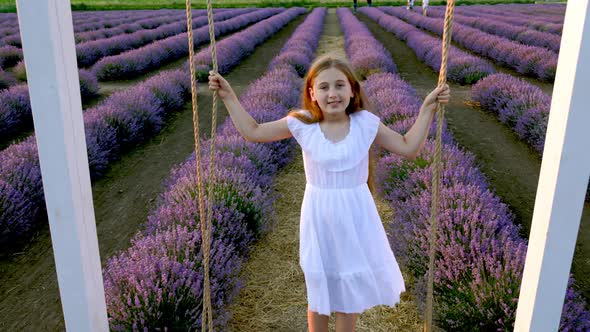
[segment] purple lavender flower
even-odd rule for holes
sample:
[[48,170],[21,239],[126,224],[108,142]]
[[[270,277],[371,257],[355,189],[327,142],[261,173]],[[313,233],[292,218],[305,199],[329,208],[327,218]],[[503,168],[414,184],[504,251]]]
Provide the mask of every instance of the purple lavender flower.
[[86,70],[81,69],[79,72],[80,87],[81,97],[84,101],[94,97],[98,95],[99,88],[97,78],[90,72]]
[[[501,64],[512,67],[524,75],[535,76],[548,81],[553,81],[554,76],[550,76],[553,68],[547,68],[544,74],[540,77],[535,69],[540,59],[557,59],[557,54],[543,47],[523,45],[503,37],[491,35],[476,29],[457,23],[453,24],[453,40],[465,48],[479,53]],[[388,14],[396,16],[423,29],[442,35],[442,26],[443,22],[441,18],[430,18],[399,8],[382,8],[380,9]],[[482,53],[482,44],[488,44],[487,52]],[[451,54],[450,58],[454,58]]]
[[[514,225],[512,215],[507,206],[491,192],[483,174],[476,168],[474,156],[457,148],[448,132],[449,139],[442,146],[439,201],[437,220],[439,225],[436,247],[434,278],[437,325],[446,330],[459,331],[478,330],[513,330],[517,303],[527,247],[524,239],[520,238],[518,227]],[[390,242],[399,262],[416,281],[419,305],[423,305],[428,272],[427,268],[430,237],[430,222],[432,187],[432,165],[434,153],[434,142],[428,138],[419,156],[412,160],[407,160],[397,155],[385,153],[378,163],[377,168],[378,189],[396,212],[390,222],[391,229]],[[407,128],[414,122],[420,100],[413,89],[394,74],[372,74],[363,86],[377,113],[385,124],[396,130]],[[583,299],[570,285],[564,306],[560,330],[569,331],[582,331],[590,327],[590,317]],[[515,118],[517,127],[532,133],[543,129],[529,125],[543,116],[541,111],[532,107],[530,112]],[[518,91],[523,97],[515,103],[530,106],[539,100],[526,93],[530,88],[517,85],[517,89],[499,89],[500,93],[507,91]],[[481,81],[481,94],[492,100],[495,92],[487,92],[488,83],[494,79],[494,75]],[[498,99],[498,104],[510,106],[511,100]]]
[[528,83],[521,79],[505,74],[494,74],[480,81],[472,87],[472,99],[480,103],[481,107],[497,115],[500,120],[515,130],[519,136],[529,143],[538,153],[542,154],[544,145],[547,124],[550,107],[551,98],[545,94],[537,87]]
[[[11,67],[23,59],[22,50],[14,46],[10,45],[7,45],[0,47],[0,69]],[[19,38],[20,40],[20,35]]]
[[[530,26],[531,20],[522,18],[511,17],[503,15],[493,15],[483,12],[468,11],[471,16],[461,15],[458,10],[454,16],[454,20],[459,23],[470,26],[491,34],[507,38],[527,45],[543,47],[547,48],[555,52],[559,52],[560,42],[561,38],[557,35],[551,33],[539,31]],[[445,11],[441,8],[432,8],[429,11],[429,17],[444,17]]]
[[[132,49],[120,54],[107,56],[98,60],[96,56],[86,55],[86,57],[96,59],[88,64],[94,63],[92,70],[99,80],[113,80],[137,76],[156,68],[167,62],[188,55],[187,33],[178,33],[177,29],[186,29],[186,22],[183,27],[179,27],[166,38],[139,48]],[[275,14],[285,9],[269,8],[258,10],[244,14],[244,9],[240,9],[216,14],[216,32],[221,35],[231,32]],[[198,29],[193,30],[194,47],[209,42],[209,32],[206,17],[199,17]],[[94,42],[84,43],[89,45],[100,44],[101,40]],[[101,51],[105,46],[98,46]],[[220,59],[226,56],[219,54]],[[77,46],[82,48],[83,43]],[[143,33],[141,30],[135,33]],[[117,41],[116,45],[122,44]]]
[[33,122],[29,94],[27,85],[21,85],[23,84],[13,86],[6,90],[0,91],[0,138],[5,139],[12,137],[16,133],[20,131],[24,128],[31,127]]
[[0,152],[0,181],[6,190],[0,190],[0,200],[3,209],[0,215],[0,244],[4,250],[16,241],[21,241],[23,236],[29,232],[44,216],[45,208],[40,169],[35,141],[33,136],[23,142],[11,146]]
[[[218,56],[218,72],[222,74],[226,73],[238,63],[245,56],[252,53],[255,47],[274,34],[282,27],[299,15],[303,14],[305,10],[301,8],[291,8],[281,13],[259,22],[246,29],[235,34],[221,41],[216,45]],[[212,67],[211,49],[207,48],[196,54],[194,60],[196,65],[206,65],[211,71]]]
[[15,77],[9,73],[4,71],[0,69],[0,91],[9,88],[9,87],[17,84],[17,81]]
[[[201,322],[203,286],[201,235],[196,231],[180,226],[173,229],[150,236],[136,237],[128,250],[108,260],[104,273],[105,293],[111,329],[118,331],[160,330],[191,330],[200,328]],[[210,262],[212,307],[214,319],[214,328],[219,329],[226,325],[229,317],[223,307],[234,299],[242,285],[235,279],[242,264],[233,247],[221,243],[214,236],[211,243]]]
[[393,60],[382,44],[377,41],[363,23],[356,19],[349,9],[339,8],[337,12],[345,37],[345,47],[352,66],[361,80],[377,72],[389,72],[393,73],[397,72],[397,68],[394,63]]
[[[363,7],[359,11],[375,21],[387,30],[393,33],[401,40],[406,41],[408,46],[415,52],[417,57],[435,71],[439,72],[442,56],[442,52],[440,48],[441,41],[437,38],[432,37],[413,26],[402,21],[402,20],[386,14],[393,14],[394,9],[386,8],[379,9]],[[494,72],[493,66],[486,61],[480,58],[474,57],[454,47],[451,47],[448,59],[448,79],[463,84],[471,84],[484,77]],[[395,14],[404,18],[411,13],[400,12],[396,11]],[[433,24],[432,29],[437,31],[442,29],[442,25]]]

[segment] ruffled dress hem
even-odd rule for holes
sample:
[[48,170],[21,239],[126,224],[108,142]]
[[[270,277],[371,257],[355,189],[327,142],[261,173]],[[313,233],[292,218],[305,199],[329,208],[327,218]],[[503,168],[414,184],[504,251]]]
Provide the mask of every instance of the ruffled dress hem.
[[[304,273],[309,294],[315,294],[308,299],[309,310],[320,314],[329,316],[332,312],[353,313],[361,313],[368,309],[380,305],[385,305],[393,307],[400,302],[400,294],[406,290],[403,281],[393,275],[396,269],[391,266],[366,271],[327,273],[319,271],[311,272],[304,269]],[[343,305],[347,301],[352,301],[347,305]]]

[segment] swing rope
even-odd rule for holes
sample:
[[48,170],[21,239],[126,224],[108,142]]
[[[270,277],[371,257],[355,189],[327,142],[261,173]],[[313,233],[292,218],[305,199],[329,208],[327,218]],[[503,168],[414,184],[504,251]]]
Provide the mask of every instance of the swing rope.
[[[192,19],[191,0],[186,0],[186,11],[191,84],[192,107],[196,162],[199,215],[202,239],[201,244],[203,256],[204,281],[203,286],[203,294],[201,323],[201,331],[206,331],[207,322],[209,327],[209,332],[213,332],[213,324],[211,302],[209,268],[210,246],[210,235],[213,200],[213,185],[215,181],[215,170],[214,166],[216,129],[217,129],[217,110],[218,98],[217,91],[213,91],[212,114],[212,122],[210,144],[209,179],[207,196],[208,198],[208,207],[206,216],[204,209],[203,185],[201,175],[201,161],[199,127],[197,98],[195,65],[194,60],[194,43],[192,25]],[[217,72],[218,68],[216,53],[213,14],[211,0],[207,0],[207,11],[210,41],[210,45],[212,57],[213,71]]]
[[[438,104],[437,119],[437,127],[434,158],[433,163],[432,192],[430,222],[430,239],[428,283],[426,305],[426,320],[424,328],[424,332],[431,332],[433,328],[433,295],[434,273],[434,264],[436,249],[436,238],[438,229],[437,216],[438,212],[441,159],[442,137],[442,132],[445,108],[443,104]],[[438,87],[442,87],[446,84],[447,68],[447,62],[452,31],[452,25],[454,13],[454,0],[448,0],[446,9],[444,25],[441,67],[439,72]]]

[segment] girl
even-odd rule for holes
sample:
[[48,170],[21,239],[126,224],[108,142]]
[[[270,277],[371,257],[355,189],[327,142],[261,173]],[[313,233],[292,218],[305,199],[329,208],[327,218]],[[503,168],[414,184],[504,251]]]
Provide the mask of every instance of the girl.
[[403,278],[390,246],[371,193],[373,172],[369,167],[369,149],[373,143],[402,156],[414,158],[423,146],[438,103],[447,104],[450,99],[449,87],[436,88],[426,97],[414,126],[403,136],[383,125],[377,116],[367,110],[368,104],[360,83],[346,62],[327,55],[315,61],[306,75],[303,92],[303,110],[292,111],[280,120],[259,124],[244,110],[229,83],[217,73],[210,71],[209,88],[217,91],[240,134],[247,140],[253,142],[267,142],[294,137],[302,148],[307,183],[301,208],[299,262],[305,277],[308,301],[308,325],[311,332],[327,332],[330,312],[336,312],[336,332],[354,331],[358,315],[369,308],[380,304],[394,306],[405,289]]

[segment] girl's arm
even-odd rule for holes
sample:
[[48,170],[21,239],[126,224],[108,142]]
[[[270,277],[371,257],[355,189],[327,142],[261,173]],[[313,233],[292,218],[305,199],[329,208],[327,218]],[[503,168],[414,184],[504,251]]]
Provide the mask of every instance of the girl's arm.
[[243,107],[240,103],[236,95],[228,82],[220,75],[211,71],[209,77],[209,86],[211,90],[217,90],[220,97],[227,109],[234,124],[239,132],[247,141],[254,142],[270,142],[293,137],[287,125],[287,117],[274,121],[258,124]]
[[376,144],[391,152],[405,157],[409,159],[413,159],[419,154],[425,143],[426,138],[435,113],[437,110],[437,104],[447,104],[450,99],[450,90],[447,84],[441,88],[434,89],[425,99],[421,107],[417,119],[411,129],[403,136],[396,132],[390,129],[382,123],[379,124],[379,128],[375,140]]

